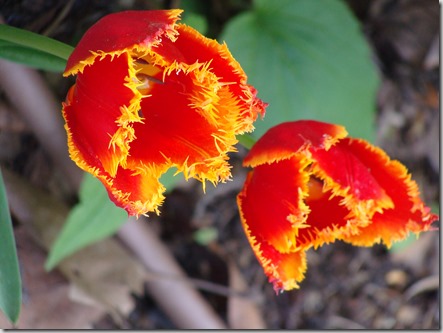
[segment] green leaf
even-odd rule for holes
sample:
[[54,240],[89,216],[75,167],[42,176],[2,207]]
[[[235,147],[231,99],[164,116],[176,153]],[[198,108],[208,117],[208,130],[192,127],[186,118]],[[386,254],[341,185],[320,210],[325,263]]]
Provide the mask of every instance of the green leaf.
[[302,119],[314,119],[344,125],[352,136],[373,140],[374,135],[375,97],[378,80],[375,68],[370,58],[370,50],[354,17],[343,2],[336,0],[321,1],[303,0],[281,0],[277,1],[255,0],[253,10],[241,14],[230,21],[226,26],[221,38],[226,41],[233,55],[240,63],[248,76],[248,81],[258,89],[258,96],[270,104],[263,121],[255,121],[256,130],[253,136],[258,138],[269,128],[281,122]]
[[208,23],[205,17],[201,15],[190,12],[188,13],[185,12],[182,19],[180,23],[182,23],[192,27],[202,34],[203,35],[207,34],[208,27]]
[[0,57],[12,61],[17,62],[35,68],[50,71],[59,72],[63,72],[65,68],[67,59],[73,51],[73,47],[55,40],[32,32],[2,24],[0,24]]
[[391,252],[400,252],[405,249],[411,246],[417,241],[418,237],[417,235],[413,233],[409,233],[409,234],[405,239],[400,241],[394,242],[389,250]]
[[103,239],[115,233],[127,219],[128,215],[123,209],[119,208],[112,203],[109,198],[106,190],[103,185],[98,179],[87,173],[82,183],[80,191],[80,202],[70,212],[60,234],[52,246],[49,256],[45,265],[46,270],[50,270],[56,266],[59,262],[76,251],[86,246]]
[[246,134],[248,133],[237,136],[239,143],[245,147],[247,149],[251,149],[252,147],[256,142],[256,141],[252,136],[251,134]]
[[38,51],[52,55],[62,59],[67,60],[72,52],[73,51],[73,47],[51,38],[47,37],[25,30],[9,26],[4,24],[0,24],[0,41],[3,41],[12,43]]
[[[77,251],[87,246],[114,234],[127,221],[128,215],[126,211],[118,207],[110,200],[106,190],[102,183],[96,178],[90,174],[86,173],[81,185],[80,194],[80,202],[71,210],[63,227],[52,247],[45,265],[46,270],[50,270],[56,266],[60,261]],[[182,174],[174,175],[177,169],[171,168],[161,177],[161,181],[168,190],[172,189],[179,180],[183,179]]]
[[180,1],[179,7],[184,11],[181,15],[181,21],[178,23],[182,23],[192,27],[198,31],[204,36],[211,37],[207,35],[210,34],[211,26],[215,24],[211,19],[213,16],[212,6],[210,2],[206,1],[196,0],[188,0],[184,1]]
[[11,322],[16,323],[18,319],[20,311],[22,294],[21,293],[21,281],[18,263],[16,248],[8,204],[2,175],[0,170],[0,308]]
[[167,192],[168,192],[173,189],[178,182],[183,180],[184,178],[183,173],[177,173],[177,168],[173,167],[171,167],[163,174],[161,176],[159,181],[165,186]]
[[58,72],[63,72],[65,68],[66,64],[66,60],[51,54],[38,50],[33,49],[28,47],[0,40],[0,58],[2,58],[19,63],[38,69],[49,71]]

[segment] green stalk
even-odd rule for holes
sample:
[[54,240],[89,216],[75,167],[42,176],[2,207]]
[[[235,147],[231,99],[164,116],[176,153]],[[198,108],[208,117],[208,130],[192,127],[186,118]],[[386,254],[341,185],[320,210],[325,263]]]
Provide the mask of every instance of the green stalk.
[[240,144],[244,146],[246,149],[250,150],[252,147],[256,142],[256,140],[249,134],[243,134],[237,137]]

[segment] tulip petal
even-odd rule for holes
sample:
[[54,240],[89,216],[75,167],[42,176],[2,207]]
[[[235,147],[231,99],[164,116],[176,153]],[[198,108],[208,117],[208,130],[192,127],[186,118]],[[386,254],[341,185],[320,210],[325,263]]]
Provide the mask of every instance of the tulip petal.
[[322,178],[335,183],[338,187],[332,184],[326,187],[333,187],[339,189],[346,189],[343,195],[349,196],[355,201],[351,204],[355,204],[360,201],[375,201],[382,209],[387,208],[392,208],[393,204],[391,200],[385,191],[373,176],[370,167],[362,163],[360,159],[351,152],[348,148],[349,139],[345,138],[332,147],[328,150],[311,150],[312,157],[315,161],[315,174],[321,174]]
[[[309,195],[304,202],[310,209],[306,224],[310,226],[302,230],[299,234],[299,238],[298,242],[305,248],[315,247],[315,249],[325,244],[334,242],[339,237],[344,234],[353,234],[359,231],[358,227],[367,225],[371,221],[363,215],[356,219],[354,209],[350,209],[342,203],[347,199],[334,193],[333,190],[325,190],[323,183],[320,184],[323,188],[321,196],[315,197],[311,195],[312,191],[310,187]],[[310,184],[321,181],[311,177]]]
[[96,57],[108,54],[120,54],[124,50],[141,47],[147,49],[161,42],[162,38],[174,39],[176,34],[174,26],[183,10],[176,9],[174,10],[129,11],[126,11],[110,14],[104,17],[94,25],[84,34],[68,60],[64,75],[67,76],[83,71],[84,67],[93,63]]
[[[306,199],[312,211],[310,218],[321,214],[312,225],[323,226],[320,220],[325,219],[334,221],[332,229],[326,229],[322,231],[324,241],[329,238],[331,242],[338,238],[355,235],[360,232],[360,228],[367,226],[376,212],[382,212],[386,209],[393,207],[393,202],[382,186],[374,177],[371,172],[371,168],[364,163],[348,149],[349,138],[344,138],[328,150],[320,149],[311,149],[311,155],[313,160],[312,169],[313,175],[323,183],[323,195],[321,200],[315,200],[311,195]],[[333,219],[333,211],[343,211]],[[322,244],[313,238],[316,247]],[[343,215],[345,206],[348,213]]]
[[160,175],[166,170],[160,170],[155,166],[146,166],[142,169],[140,169],[138,173],[128,169],[119,168],[115,178],[103,177],[98,176],[105,186],[109,194],[111,199],[117,206],[121,207],[127,211],[129,215],[138,216],[147,212],[152,211],[159,214],[158,207],[165,199],[164,195],[165,187],[159,181]]
[[273,287],[276,293],[297,288],[299,288],[299,284],[304,278],[307,267],[306,252],[302,250],[289,253],[281,253],[277,251],[264,240],[256,239],[256,243],[252,243],[251,245],[258,260],[261,264],[268,278],[269,282],[273,284]]
[[384,190],[393,202],[393,207],[376,212],[372,219],[372,223],[361,229],[358,235],[350,235],[342,239],[355,245],[369,246],[382,241],[389,247],[396,241],[402,240],[407,236],[409,232],[419,233],[425,231],[430,230],[432,222],[438,219],[436,215],[431,213],[429,208],[425,206],[419,195],[419,190],[417,185],[411,178],[407,171],[406,167],[397,161],[391,160],[385,152],[378,148],[371,145],[363,140],[354,139],[347,140],[343,143],[346,147],[347,151],[355,156],[369,169],[371,174],[378,183],[383,185]]
[[268,130],[256,143],[251,149],[249,153],[244,160],[243,165],[253,167],[265,163],[270,163],[287,158],[308,148],[315,149],[327,149],[336,142],[346,136],[347,132],[344,127],[312,120],[299,120],[301,121],[288,122],[277,125]]
[[[247,77],[240,65],[233,57],[225,44],[220,44],[215,40],[209,39],[199,34],[192,28],[178,23],[177,29],[180,37],[174,42],[174,46],[179,49],[188,64],[199,63],[205,63],[209,64],[208,70],[213,73],[219,79],[218,85],[215,89],[224,89],[226,92],[221,95],[230,95],[225,100],[221,100],[217,106],[218,111],[214,118],[218,122],[227,120],[232,122],[232,118],[240,115],[242,121],[237,120],[238,125],[235,132],[240,134],[244,132],[248,132],[253,129],[252,124],[256,119],[258,115],[264,116],[264,110],[267,104],[256,98],[256,90],[251,86],[247,84]],[[163,52],[172,49],[167,42],[159,45],[154,48],[157,53],[162,54],[165,58],[174,59],[175,54],[168,56]],[[235,102],[230,101],[234,98]],[[211,113],[210,108],[207,112]],[[208,86],[207,90],[211,90]]]
[[[79,74],[75,85],[71,89],[63,106],[63,115],[66,122],[65,126],[68,134],[68,144],[71,158],[86,171],[98,168],[106,171],[109,175],[114,176],[121,160],[125,158],[128,148],[125,144],[115,145],[109,150],[111,137],[120,129],[116,120],[122,116],[122,108],[129,106],[134,95],[132,91],[124,85],[128,74],[128,59],[126,53],[122,55],[111,60],[112,56],[107,56],[100,60],[96,60],[93,66],[86,67],[84,72]],[[130,130],[126,135],[128,141],[132,140]],[[109,71],[111,63],[113,70]]]
[[265,164],[258,166],[250,173],[242,191],[239,195],[239,207],[244,225],[248,226],[252,237],[265,240],[271,246],[281,253],[288,253],[297,250],[300,246],[297,236],[306,226],[306,221],[310,210],[302,201],[307,194],[307,184],[310,176],[302,172],[306,165],[306,161],[301,161],[294,158],[277,162],[273,164]]
[[[249,242],[256,256],[262,265],[269,279],[273,283],[276,290],[298,288],[297,283],[303,279],[306,268],[306,259],[304,251],[297,248],[296,239],[298,231],[305,227],[302,222],[308,212],[307,207],[303,205],[301,198],[301,191],[297,191],[297,184],[303,184],[303,177],[301,173],[297,175],[291,172],[298,169],[299,165],[296,160],[287,160],[271,165],[277,169],[275,173],[268,173],[270,165],[261,165],[249,174],[242,191],[237,198],[242,224]],[[287,187],[275,183],[272,176],[278,173],[282,178]],[[288,215],[299,216],[300,220],[297,226],[287,219]],[[290,202],[296,201],[299,196],[299,202],[304,207],[298,207]]]

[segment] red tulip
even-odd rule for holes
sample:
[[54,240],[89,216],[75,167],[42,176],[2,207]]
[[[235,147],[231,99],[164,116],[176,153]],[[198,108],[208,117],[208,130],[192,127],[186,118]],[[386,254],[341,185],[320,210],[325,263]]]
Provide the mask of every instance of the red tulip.
[[419,233],[430,229],[437,216],[431,213],[419,197],[418,187],[402,164],[392,160],[380,149],[363,140],[346,138],[347,132],[342,126],[307,120],[283,123],[272,128],[254,145],[244,161],[244,165],[253,167],[238,198],[241,220],[248,239],[255,253],[276,291],[298,288],[306,270],[306,250],[339,240],[356,245],[369,246],[382,241],[389,247],[394,242],[404,239],[410,232]]
[[106,16],[89,29],[80,41],[68,61],[64,76],[77,75],[76,82],[69,92],[63,109],[71,158],[84,170],[93,174],[102,181],[115,204],[126,209],[130,215],[144,214],[151,211],[157,212],[164,199],[164,188],[159,179],[171,166],[184,173],[186,178],[193,177],[203,182],[207,180],[215,184],[231,177],[227,153],[235,150],[236,135],[253,130],[253,123],[259,115],[264,115],[266,104],[256,97],[256,90],[248,84],[246,75],[230,53],[226,45],[207,38],[188,26],[176,24],[182,10],[159,10],[155,11],[130,11],[117,13]]

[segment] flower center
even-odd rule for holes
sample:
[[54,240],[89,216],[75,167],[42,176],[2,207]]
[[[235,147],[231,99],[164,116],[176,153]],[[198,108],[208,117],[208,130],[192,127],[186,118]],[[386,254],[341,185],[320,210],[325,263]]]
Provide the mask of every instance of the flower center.
[[323,185],[323,181],[315,177],[311,176],[308,183],[308,188],[309,194],[307,198],[307,200],[318,200],[324,196]]
[[155,84],[164,84],[162,78],[163,72],[161,68],[153,65],[149,63],[149,62],[142,58],[139,58],[134,61],[134,67],[136,71],[136,78],[133,79],[138,82],[137,88],[143,95],[147,95]]

